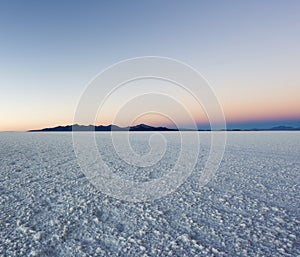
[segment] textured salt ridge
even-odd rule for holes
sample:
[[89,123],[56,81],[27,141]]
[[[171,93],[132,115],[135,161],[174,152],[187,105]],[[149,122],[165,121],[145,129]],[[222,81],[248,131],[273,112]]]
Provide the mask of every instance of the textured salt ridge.
[[[300,151],[298,142],[300,133],[283,133],[229,134],[227,149],[216,178],[201,189],[197,183],[198,176],[196,172],[173,194],[153,202],[139,203],[128,203],[107,196],[96,190],[80,171],[72,146],[71,134],[40,134],[30,133],[0,134],[1,147],[0,180],[0,255],[13,256],[240,256],[296,256],[300,254],[299,233],[300,229],[299,196],[300,187],[299,162]],[[137,178],[137,173],[117,158],[108,142],[107,135],[97,135],[98,142],[107,142],[107,154],[105,158],[111,158],[111,165],[125,165],[118,174],[128,178]],[[166,160],[162,160],[160,165],[172,166],[172,146],[166,150]],[[201,170],[205,157],[199,158],[196,170]],[[201,155],[206,153],[208,145],[204,137]],[[150,179],[151,172],[146,171],[142,181]],[[157,172],[156,176],[162,175],[162,171],[154,167]],[[142,147],[136,140],[137,148]]]

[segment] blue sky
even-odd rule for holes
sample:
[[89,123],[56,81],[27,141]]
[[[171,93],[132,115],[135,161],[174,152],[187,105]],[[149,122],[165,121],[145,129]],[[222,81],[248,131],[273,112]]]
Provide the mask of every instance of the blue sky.
[[102,70],[116,62],[129,58],[147,55],[165,56],[180,60],[196,68],[211,84],[221,102],[229,124],[252,123],[262,127],[272,121],[300,125],[300,78],[299,74],[300,60],[300,0],[276,1],[97,1],[9,1],[1,0],[0,5],[0,90],[0,130],[24,130],[48,126],[72,124],[74,111],[87,82]]

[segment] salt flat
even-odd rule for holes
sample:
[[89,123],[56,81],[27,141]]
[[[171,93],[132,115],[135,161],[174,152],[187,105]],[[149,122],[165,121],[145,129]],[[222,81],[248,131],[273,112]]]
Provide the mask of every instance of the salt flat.
[[[201,143],[200,152],[195,169],[191,175],[174,193],[153,201],[135,203],[119,200],[99,192],[89,181],[81,171],[74,152],[71,133],[0,133],[0,194],[0,256],[6,256],[300,256],[300,132],[227,132],[227,143],[224,157],[214,179],[203,187],[197,183],[209,149],[209,132],[199,132]],[[111,142],[110,133],[96,133],[96,138],[102,158],[118,176],[128,180],[147,181],[161,177],[173,167],[180,150],[180,142],[177,132],[162,133],[168,141],[163,158],[150,167],[136,167],[120,159]],[[131,133],[132,147],[136,152],[143,154],[148,153],[147,133],[136,133]]]

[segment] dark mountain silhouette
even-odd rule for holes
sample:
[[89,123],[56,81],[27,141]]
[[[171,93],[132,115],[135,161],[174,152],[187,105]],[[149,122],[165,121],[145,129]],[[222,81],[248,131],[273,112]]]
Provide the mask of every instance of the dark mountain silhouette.
[[[60,126],[35,130],[31,130],[28,132],[59,132],[82,131],[179,131],[176,129],[172,129],[165,127],[155,127],[144,124],[140,124],[135,126],[124,127],[120,127],[116,125],[106,125],[108,126],[101,125],[97,126],[89,125],[88,126],[75,124],[75,125]],[[231,129],[227,129],[227,131],[300,131],[300,127],[297,128],[289,126],[277,126],[272,128],[260,129],[255,128],[247,129],[241,129],[237,128]],[[189,129],[179,129],[183,131],[193,131],[195,130]],[[210,129],[200,129],[197,131],[210,131]]]
[[140,124],[135,126],[129,127],[130,132],[131,131],[178,131],[178,129],[172,129],[165,127],[154,127],[144,124]]
[[60,126],[35,130],[31,130],[28,132],[60,132],[81,131],[179,131],[176,129],[172,129],[165,127],[155,127],[144,124],[140,124],[135,126],[124,127],[120,127],[115,125],[109,125],[105,126],[101,125],[97,126],[90,125],[88,126],[75,124],[75,125]]
[[280,131],[287,130],[300,130],[300,128],[296,128],[289,126],[277,126],[270,129],[271,130],[275,130],[273,131],[280,130]]
[[233,129],[229,129],[226,131],[300,131],[300,127],[297,128],[289,126],[274,126],[276,127],[261,129],[256,128],[246,129],[241,129],[237,128]]

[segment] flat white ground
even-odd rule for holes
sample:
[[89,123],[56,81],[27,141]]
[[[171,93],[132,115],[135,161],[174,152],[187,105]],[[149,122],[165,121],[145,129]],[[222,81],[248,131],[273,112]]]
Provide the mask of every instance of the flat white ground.
[[[174,193],[151,202],[132,203],[112,198],[96,190],[80,170],[73,148],[71,133],[0,133],[0,256],[239,256],[300,256],[300,132],[238,132],[228,133],[227,145],[223,160],[215,178],[202,188],[197,183],[209,149],[207,140],[209,133],[200,132],[201,144],[199,157],[194,172]],[[126,179],[145,181],[158,178],[170,169],[176,160],[180,146],[177,136],[173,133],[165,133],[168,142],[164,157],[152,167],[141,168],[135,167],[121,160],[114,150],[111,143],[109,133],[97,133],[96,137],[103,160],[120,176]],[[132,133],[133,149],[140,153],[149,152],[147,133]]]

